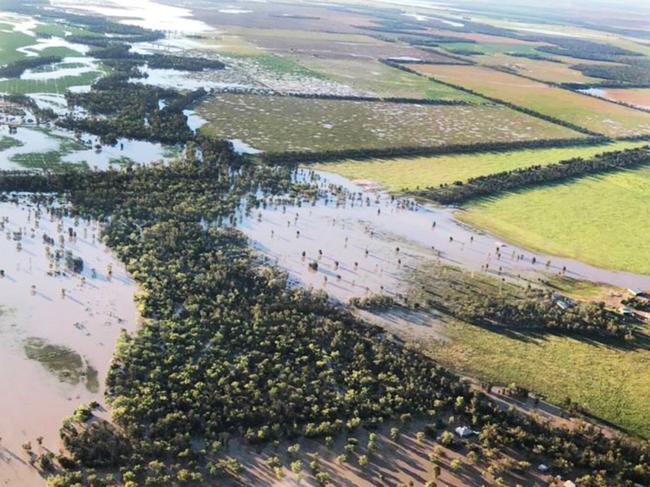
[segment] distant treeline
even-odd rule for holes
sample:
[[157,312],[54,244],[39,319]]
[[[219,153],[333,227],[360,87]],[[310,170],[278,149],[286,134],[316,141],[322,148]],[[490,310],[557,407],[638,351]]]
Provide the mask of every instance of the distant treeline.
[[303,151],[299,152],[265,153],[261,155],[263,161],[271,165],[293,165],[301,163],[331,162],[346,159],[364,160],[379,158],[388,158],[402,156],[431,156],[451,154],[461,154],[487,152],[500,152],[523,149],[566,147],[575,146],[585,146],[601,144],[610,140],[603,137],[596,138],[550,139],[512,142],[493,142],[436,146],[407,146],[383,148],[371,148],[325,151],[315,152]]
[[131,61],[134,65],[140,65],[147,64],[150,68],[159,69],[174,69],[186,71],[198,71],[223,69],[226,66],[221,62],[217,60],[197,57],[185,57],[163,54],[141,54],[130,51],[131,46],[128,44],[119,43],[108,45],[107,47],[96,49],[90,52],[90,55],[100,59]]
[[425,99],[398,97],[384,97],[326,94],[318,93],[305,93],[277,92],[269,89],[259,90],[229,88],[222,90],[213,90],[212,93],[251,95],[258,95],[268,97],[281,97],[322,100],[365,102],[376,102],[402,104],[449,106],[461,106],[472,105],[468,101],[462,100]]
[[650,60],[635,59],[633,64],[606,65],[594,64],[579,64],[571,67],[579,71],[586,76],[596,78],[600,78],[613,81],[627,87],[627,84],[650,84]]
[[562,61],[540,54],[520,52],[508,52],[507,55],[513,57],[527,58],[527,59],[543,61],[556,63],[563,64]]
[[[535,48],[541,51],[551,54],[589,60],[622,62],[633,64],[632,58],[642,58],[640,53],[604,43],[564,36],[530,32],[524,32],[471,21],[466,19],[457,25],[452,25],[435,18],[428,18],[425,22],[419,21],[388,19],[384,21],[378,26],[366,30],[390,33],[416,31],[416,35],[427,35],[419,32],[432,27],[448,31],[462,33],[476,33],[509,38],[532,42],[544,43],[548,45]],[[463,39],[457,42],[471,42],[471,40]],[[621,57],[628,58],[621,61]]]
[[44,56],[42,57],[32,57],[15,61],[0,68],[0,77],[7,78],[19,78],[26,70],[61,62],[62,58],[58,56]]
[[442,185],[438,187],[432,187],[413,193],[417,196],[433,200],[442,204],[459,204],[474,198],[490,196],[531,186],[557,182],[586,175],[600,173],[616,169],[631,168],[650,163],[650,146],[601,154],[589,159],[576,158],[545,166],[539,165],[472,178],[465,183],[459,181],[449,185]]
[[[483,98],[496,104],[502,105],[512,109],[532,116],[570,129],[584,134],[597,137],[603,135],[587,129],[557,118],[499,99],[488,96],[462,86],[447,82],[434,77],[427,77],[428,79],[466,93]],[[383,60],[384,63],[392,67],[411,73],[422,76],[422,74],[403,65],[389,60]]]

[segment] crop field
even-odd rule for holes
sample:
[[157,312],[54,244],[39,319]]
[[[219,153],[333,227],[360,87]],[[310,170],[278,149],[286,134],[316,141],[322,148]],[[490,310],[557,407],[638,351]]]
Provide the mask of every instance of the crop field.
[[251,95],[222,94],[213,97],[198,108],[198,113],[210,123],[201,130],[215,137],[229,139],[240,139],[257,149],[274,152],[295,151],[316,151],[413,146],[439,146],[451,144],[469,144],[490,141],[511,141],[573,138],[580,135],[573,131],[499,106],[447,106],[313,99]]
[[347,160],[336,163],[318,164],[314,168],[339,174],[352,180],[367,180],[377,183],[389,192],[400,192],[444,184],[451,184],[457,181],[466,181],[470,178],[536,165],[545,165],[577,157],[587,158],[604,152],[620,150],[642,146],[644,142],[619,142],[594,146],[520,150],[507,152],[448,155],[425,157],[364,160]]
[[607,88],[605,89],[593,89],[589,90],[592,94],[616,101],[617,101],[647,109],[650,109],[650,88]]
[[510,334],[500,333],[467,324],[455,322],[444,329],[450,339],[449,343],[432,346],[432,353],[439,362],[461,373],[476,377],[484,381],[502,384],[515,383],[545,395],[552,403],[561,404],[568,397],[589,413],[624,428],[637,435],[650,437],[650,403],[641,391],[650,390],[650,351],[642,345],[637,348],[617,346],[555,335]]
[[551,185],[512,193],[495,198],[481,200],[469,205],[468,210],[459,216],[463,221],[487,229],[509,241],[546,253],[574,258],[600,267],[643,274],[650,274],[650,234],[646,230],[650,213],[648,209],[648,189],[650,185],[650,168],[645,167],[637,170],[623,171],[579,179],[565,184]]
[[426,65],[410,65],[413,69],[426,76],[470,89],[480,94],[495,98],[539,112],[607,136],[616,137],[643,135],[650,135],[650,114],[565,90],[549,86],[543,83],[532,81],[513,75],[478,66],[460,66]]
[[266,51],[281,54],[297,54],[336,58],[349,58],[378,59],[396,57],[402,57],[415,58],[435,63],[458,63],[445,56],[432,52],[397,43],[383,41],[366,36],[341,34],[317,33],[298,31],[288,31],[273,29],[238,29],[237,32],[244,36],[246,40]]
[[[571,65],[563,62],[559,62],[524,58],[499,53],[491,55],[473,57],[473,59],[481,64],[491,66],[495,66],[512,70],[519,74],[533,78],[542,81],[554,83],[595,83],[601,80],[584,75],[582,72],[571,68]],[[549,56],[550,60],[556,58]]]
[[486,103],[482,98],[465,93],[442,84],[430,81],[422,77],[393,68],[374,60],[348,59],[331,59],[313,56],[301,56],[296,58],[296,62],[310,69],[340,83],[348,85],[372,96],[423,99],[454,100],[462,100],[477,104]]

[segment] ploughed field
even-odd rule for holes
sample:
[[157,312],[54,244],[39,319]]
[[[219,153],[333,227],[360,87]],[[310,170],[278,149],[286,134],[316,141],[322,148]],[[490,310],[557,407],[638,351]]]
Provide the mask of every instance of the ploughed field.
[[445,106],[341,100],[311,99],[291,97],[230,94],[219,94],[200,106],[196,112],[209,122],[202,130],[216,138],[239,139],[257,149],[271,152],[344,150],[365,148],[372,149],[399,147],[421,147],[499,142],[531,141],[545,139],[566,139],[580,137],[578,132],[499,106],[467,106],[463,105]]
[[389,192],[396,192],[414,190],[442,184],[449,184],[495,173],[538,165],[546,165],[577,157],[586,158],[605,152],[621,150],[642,146],[645,142],[618,142],[591,146],[518,150],[503,152],[430,156],[424,157],[357,160],[349,160],[333,163],[316,165],[315,169],[334,172],[352,180],[367,180],[380,185]]
[[554,87],[514,75],[479,66],[462,66],[426,65],[420,64],[408,66],[412,69],[426,76],[469,89],[482,95],[502,100],[610,137],[620,137],[644,135],[650,134],[650,114],[573,92]]
[[544,186],[477,201],[469,205],[467,212],[460,215],[462,220],[493,232],[514,243],[543,252],[578,259],[596,266],[642,274],[650,274],[650,265],[647,258],[650,253],[650,236],[646,230],[650,212],[647,193],[650,186],[650,169],[646,167],[636,170],[622,171],[582,178],[562,184]]

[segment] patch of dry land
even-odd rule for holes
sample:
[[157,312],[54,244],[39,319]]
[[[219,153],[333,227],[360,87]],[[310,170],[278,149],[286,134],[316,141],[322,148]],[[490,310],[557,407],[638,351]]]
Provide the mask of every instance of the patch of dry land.
[[438,80],[467,88],[480,94],[530,109],[542,114],[553,117],[610,137],[645,135],[650,134],[650,115],[627,107],[614,105],[606,101],[550,86],[540,82],[533,81],[514,75],[479,66],[452,66],[419,64],[408,66],[421,74]]
[[202,130],[217,138],[242,140],[256,149],[272,152],[299,151],[323,151],[367,148],[372,149],[398,147],[421,147],[483,143],[487,141],[498,142],[530,141],[544,139],[563,139],[579,137],[577,132],[500,106],[430,105],[298,98],[293,97],[228,94],[221,94],[213,97],[199,107],[198,114],[209,122]]
[[[2,442],[0,446],[0,484],[11,486],[42,486],[45,482],[25,461],[22,445],[30,441],[37,454],[44,448],[57,452],[59,448],[59,430],[63,418],[70,415],[80,404],[95,401],[103,402],[104,380],[120,330],[134,331],[136,322],[136,314],[133,299],[135,287],[122,266],[107,252],[106,248],[98,239],[99,229],[96,223],[57,217],[23,201],[19,204],[0,203],[0,352],[0,388],[3,392],[0,408]],[[73,259],[82,259],[83,268],[76,272],[69,268]],[[44,438],[42,447],[35,441],[40,435]],[[45,236],[55,240],[47,243]]]

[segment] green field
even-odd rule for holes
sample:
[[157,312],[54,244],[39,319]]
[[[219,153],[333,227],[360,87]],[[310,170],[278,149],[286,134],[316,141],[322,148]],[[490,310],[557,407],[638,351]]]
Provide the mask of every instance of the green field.
[[488,230],[509,241],[541,252],[574,258],[596,266],[642,274],[650,274],[650,245],[648,193],[650,186],[650,168],[646,167],[641,169],[617,172],[583,178],[562,184],[546,186],[507,194],[500,197],[479,200],[469,205],[468,211],[458,214],[463,221]]
[[12,31],[13,26],[8,24],[0,24],[0,65],[7,64],[24,58],[25,54],[16,50],[20,48],[32,45],[35,43],[35,38],[23,33]]
[[514,382],[546,396],[552,403],[560,404],[568,397],[589,413],[622,427],[634,434],[650,437],[650,403],[643,391],[650,391],[650,351],[641,347],[637,349],[627,349],[555,335],[534,336],[501,334],[467,324],[455,322],[444,329],[452,342],[432,347],[434,357],[443,364],[457,371],[483,380],[505,385]]
[[422,147],[482,143],[488,141],[506,142],[528,140],[574,138],[581,135],[573,131],[500,106],[487,105],[473,106],[446,106],[303,98],[276,96],[221,94],[210,98],[197,109],[198,113],[210,123],[201,129],[205,134],[224,139],[240,139],[258,149],[275,152],[294,151],[320,151],[371,148],[380,149],[396,147]]
[[466,181],[470,178],[536,165],[545,165],[577,157],[587,158],[603,152],[620,150],[641,146],[647,144],[642,142],[618,142],[614,143],[592,146],[521,150],[496,153],[481,153],[408,158],[362,160],[348,160],[336,163],[315,165],[313,169],[334,172],[352,180],[370,180],[379,184],[391,193],[452,183],[456,181]]

